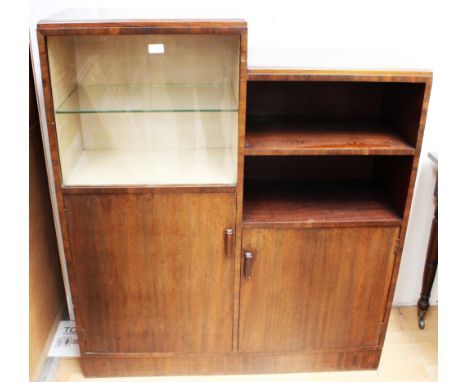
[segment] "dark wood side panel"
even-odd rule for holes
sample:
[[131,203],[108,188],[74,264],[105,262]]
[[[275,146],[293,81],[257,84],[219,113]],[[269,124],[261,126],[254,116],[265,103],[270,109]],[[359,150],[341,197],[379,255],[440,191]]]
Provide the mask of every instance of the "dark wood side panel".
[[409,142],[414,146],[417,144],[419,130],[419,126],[422,110],[425,87],[424,83],[415,84],[401,83],[397,83],[390,87],[385,88],[383,100],[383,116],[386,121],[398,131]]
[[81,362],[84,375],[88,377],[130,376],[139,375],[184,375],[272,373],[353,370],[374,369],[378,366],[381,353],[379,348],[374,347],[370,348],[351,351],[284,353],[271,354],[266,353],[234,354],[214,354],[206,355],[156,356],[145,354],[140,354],[133,356],[87,355],[81,358]]
[[71,252],[79,301],[75,305],[80,314],[82,352],[227,352],[232,350],[234,258],[225,256],[225,229],[235,227],[235,194],[165,194],[65,195],[65,200]]
[[345,348],[377,345],[384,316],[386,297],[394,264],[396,243],[400,229],[396,227],[300,229],[243,229],[243,252],[250,251],[254,254],[251,279],[242,277],[239,340],[240,352],[283,351],[302,351],[318,349]]
[[374,174],[374,178],[375,182],[385,193],[398,213],[403,217],[405,210],[406,201],[408,193],[408,189],[412,170],[413,157],[380,157],[375,159]]
[[403,221],[399,239],[399,245],[388,295],[384,326],[379,344],[383,345],[389,320],[392,304],[396,286],[406,234],[412,202],[421,149],[430,98],[432,83],[432,74],[425,82],[423,101],[421,107],[420,118],[418,124],[416,151],[411,164],[411,174],[409,179],[404,207]]

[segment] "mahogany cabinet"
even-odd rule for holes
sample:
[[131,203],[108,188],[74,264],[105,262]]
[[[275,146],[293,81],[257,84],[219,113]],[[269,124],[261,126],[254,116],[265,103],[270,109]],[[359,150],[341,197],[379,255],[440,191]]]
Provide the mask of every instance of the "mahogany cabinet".
[[61,230],[77,325],[83,373],[87,376],[108,376],[289,372],[377,368],[382,350],[405,236],[432,79],[431,72],[285,69],[247,68],[247,22],[240,20],[66,20],[62,18],[39,22],[38,33],[49,145]]

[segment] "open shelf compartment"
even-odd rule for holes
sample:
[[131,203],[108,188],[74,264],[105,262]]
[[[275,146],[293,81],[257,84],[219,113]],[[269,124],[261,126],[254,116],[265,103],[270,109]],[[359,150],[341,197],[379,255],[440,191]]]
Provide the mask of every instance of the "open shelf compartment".
[[249,156],[260,155],[414,155],[425,84],[418,83],[379,83],[357,82],[271,81],[248,81],[248,88],[245,155]]
[[323,227],[350,226],[401,226],[407,194],[404,186],[408,184],[411,171],[411,157],[401,156],[286,156],[266,157],[246,157],[246,166],[243,217],[244,228],[263,227],[310,227],[319,226]]
[[401,218],[384,194],[374,184],[363,182],[291,182],[287,183],[279,182],[258,181],[248,184],[245,198],[243,227],[264,227],[281,225],[306,227],[315,225],[326,226],[344,225],[348,226],[373,225],[401,225]]

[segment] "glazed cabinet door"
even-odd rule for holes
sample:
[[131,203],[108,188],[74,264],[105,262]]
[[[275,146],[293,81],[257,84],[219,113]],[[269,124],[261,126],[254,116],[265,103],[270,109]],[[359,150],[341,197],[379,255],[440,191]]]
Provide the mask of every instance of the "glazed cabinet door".
[[367,227],[359,228],[273,229],[249,229],[243,231],[243,270],[241,286],[240,311],[239,350],[245,352],[294,351],[334,348],[344,348],[377,345],[388,293],[399,231],[399,227]]
[[75,306],[78,321],[82,329],[81,336],[82,351],[111,353],[120,352],[232,352],[234,257],[225,253],[230,241],[225,229],[233,229],[235,221],[235,193],[168,193],[162,192],[139,194],[66,194],[65,203],[77,300]]

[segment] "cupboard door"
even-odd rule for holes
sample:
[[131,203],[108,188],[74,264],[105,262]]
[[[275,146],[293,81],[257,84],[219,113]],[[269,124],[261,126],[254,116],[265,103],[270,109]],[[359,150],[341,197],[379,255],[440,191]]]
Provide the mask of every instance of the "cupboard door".
[[82,329],[82,351],[89,352],[232,352],[234,258],[225,254],[225,230],[235,226],[235,193],[159,193],[155,194],[118,194],[112,195],[68,194],[65,200],[73,268],[76,281],[76,310]]
[[243,272],[241,285],[239,343],[240,351],[247,352],[278,351],[302,351],[315,349],[342,348],[377,345],[384,313],[394,260],[395,248],[399,231],[399,227],[367,227],[363,228],[274,229],[249,229],[243,231]]

